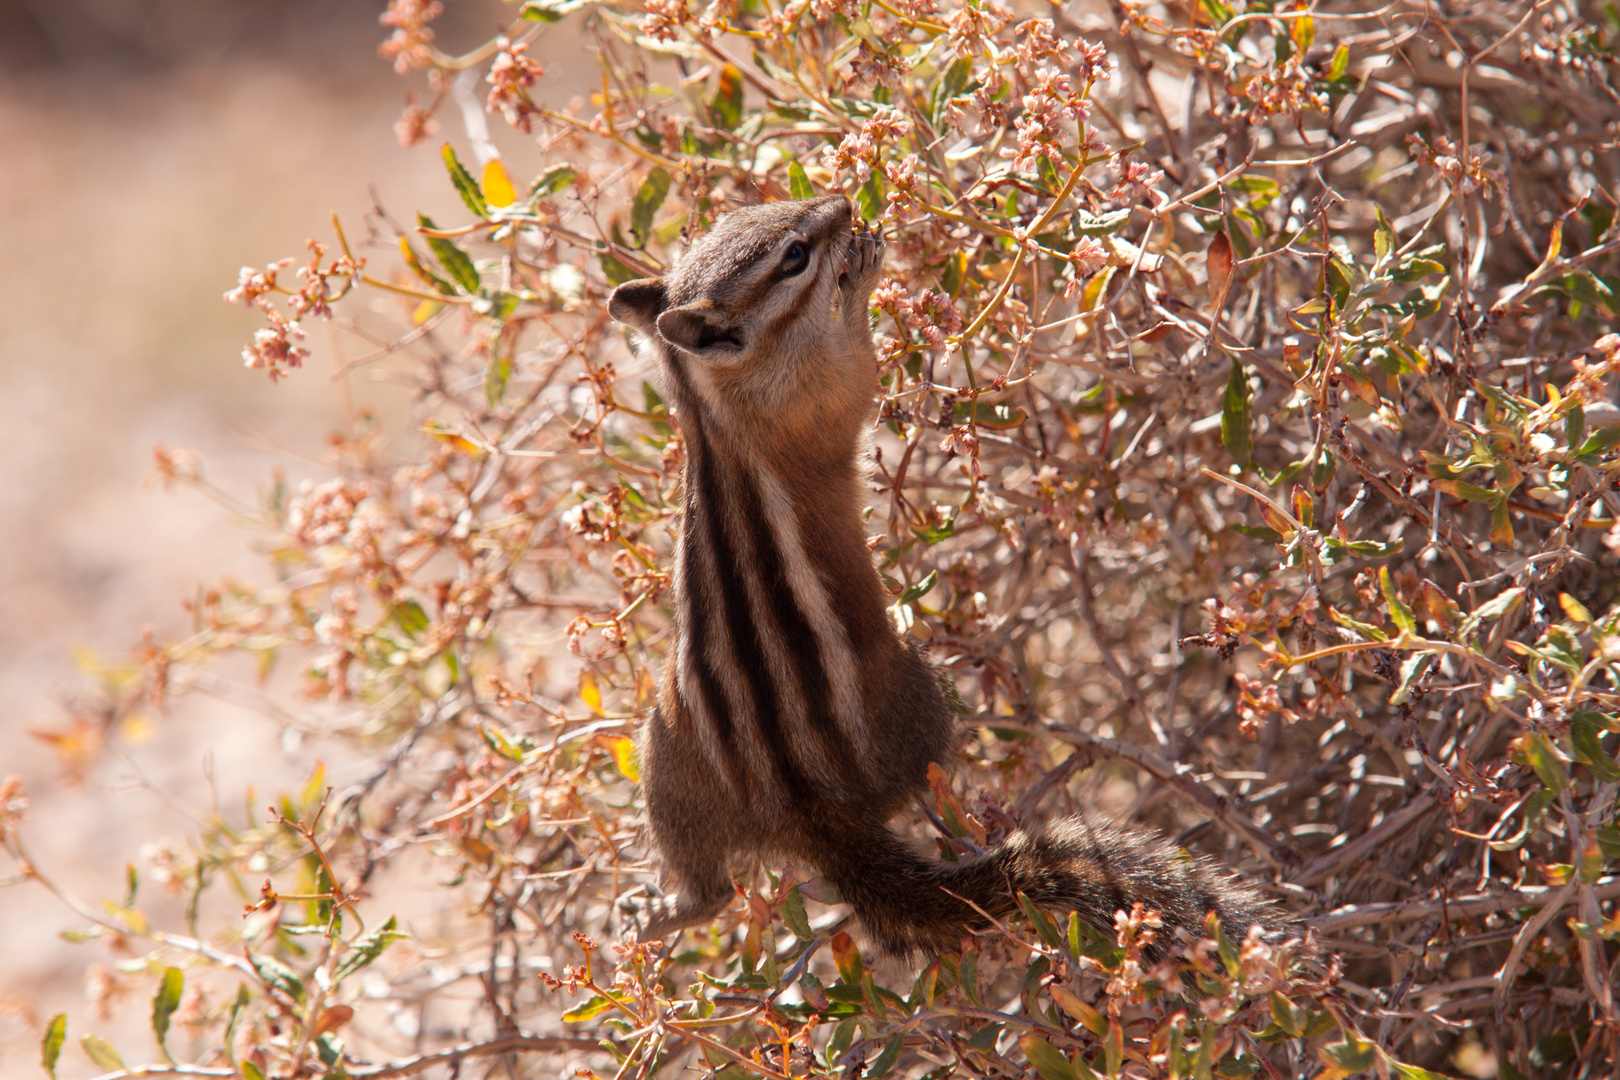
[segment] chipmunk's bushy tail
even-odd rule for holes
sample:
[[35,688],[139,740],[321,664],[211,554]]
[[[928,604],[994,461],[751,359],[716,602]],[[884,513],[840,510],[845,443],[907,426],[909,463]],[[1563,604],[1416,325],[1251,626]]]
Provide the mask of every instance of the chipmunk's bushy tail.
[[1239,941],[1257,924],[1269,934],[1281,932],[1287,920],[1252,887],[1187,854],[1156,835],[1073,816],[1036,831],[1020,830],[986,853],[957,863],[929,859],[912,850],[885,823],[828,845],[814,854],[825,878],[837,888],[875,942],[890,954],[945,951],[957,947],[964,930],[985,927],[984,914],[998,919],[1017,910],[1016,893],[1023,892],[1039,906],[1057,912],[1076,911],[1082,920],[1108,933],[1113,931],[1115,913],[1139,903],[1162,914],[1165,926],[1158,939],[1163,944],[1173,943],[1176,928],[1203,937],[1206,914],[1215,911],[1228,938]]

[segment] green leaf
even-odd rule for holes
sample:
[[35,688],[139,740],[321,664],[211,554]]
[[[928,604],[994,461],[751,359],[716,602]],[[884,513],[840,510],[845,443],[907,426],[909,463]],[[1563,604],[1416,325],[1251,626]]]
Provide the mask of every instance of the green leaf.
[[265,1080],[264,1074],[254,1065],[250,1062],[246,1061],[240,1061],[238,1066],[245,1080]]
[[600,265],[604,275],[611,285],[617,286],[641,277],[604,248],[597,252]]
[[973,56],[962,56],[952,63],[940,83],[948,98],[959,96],[968,89],[973,67]]
[[126,1071],[127,1067],[114,1047],[106,1040],[93,1034],[84,1036],[81,1040],[81,1045],[89,1059],[100,1068],[110,1071]]
[[227,1062],[234,1067],[236,1063],[234,1052],[234,1035],[242,1012],[251,1001],[251,996],[246,984],[240,982],[225,1027],[223,1037],[220,1044],[227,1058]]
[[520,15],[527,20],[549,23],[558,22],[568,14],[594,4],[598,0],[526,0]]
[[1328,80],[1337,81],[1344,77],[1348,67],[1349,57],[1349,45],[1341,43],[1336,49],[1330,61],[1328,73]]
[[902,604],[912,603],[924,596],[934,588],[938,579],[938,570],[933,570],[919,582],[908,588],[900,595],[898,602]]
[[862,216],[867,221],[875,221],[881,218],[886,209],[886,203],[877,173],[873,173],[856,193],[856,202]]
[[1406,283],[1417,281],[1427,276],[1446,273],[1446,267],[1441,263],[1433,259],[1413,258],[1402,263],[1391,276],[1396,281]]
[[1377,305],[1374,310],[1386,313],[1401,318],[1409,316],[1421,319],[1429,318],[1439,312],[1443,297],[1449,287],[1450,279],[1448,275],[1436,283],[1424,285],[1407,292],[1399,302],[1394,304]]
[[1234,356],[1231,361],[1231,370],[1224,394],[1221,427],[1222,442],[1236,463],[1246,468],[1250,465],[1252,446],[1251,390],[1247,373],[1238,359]]
[[1564,416],[1565,433],[1567,445],[1572,449],[1582,445],[1585,439],[1585,418],[1584,409],[1579,402],[1574,402]]
[[1585,439],[1576,453],[1578,458],[1598,455],[1620,442],[1620,423],[1599,428]]
[[865,1076],[875,1080],[886,1075],[894,1068],[903,1047],[904,1038],[903,1033],[898,1032],[891,1036]]
[[1620,300],[1604,280],[1584,270],[1579,270],[1551,280],[1535,292],[1540,293],[1550,289],[1560,292],[1572,300],[1591,306],[1605,308],[1612,314],[1620,312]]
[[1435,486],[1447,493],[1474,502],[1491,502],[1495,500],[1497,494],[1490,490],[1468,482],[1459,480],[1437,480]]
[[1579,1056],[1579,1045],[1571,1031],[1563,1031],[1545,1037],[1538,1042],[1530,1054],[1530,1064],[1538,1069],[1545,1069],[1551,1066],[1573,1061]]
[[1613,756],[1603,749],[1601,740],[1606,728],[1593,718],[1594,714],[1582,713],[1574,716],[1571,722],[1571,735],[1575,760],[1583,764],[1600,780],[1606,782],[1620,781],[1620,765]]
[[486,368],[485,379],[486,401],[491,409],[497,408],[501,401],[512,370],[510,358],[497,352],[491,358]]
[[557,164],[542,170],[530,184],[527,193],[527,198],[531,203],[547,195],[556,193],[571,183],[579,175],[573,166],[566,164]]
[[869,1011],[877,1023],[881,1025],[888,1023],[886,1004],[879,989],[875,984],[870,972],[863,972],[861,980],[864,1001]]
[[351,945],[351,950],[333,971],[333,981],[336,982],[362,969],[377,959],[394,941],[406,938],[408,934],[397,930],[397,919],[391,916],[382,926],[363,935]]
[[1131,217],[1130,207],[1094,217],[1077,212],[1071,220],[1070,231],[1076,238],[1083,237],[1097,238],[1117,233],[1126,227]]
[[941,277],[941,289],[947,294],[953,298],[958,295],[966,278],[967,262],[966,253],[961,250],[947,257]]
[[669,174],[663,168],[655,166],[639,186],[630,213],[631,231],[637,247],[645,247],[649,238],[654,216],[667,197],[671,182]]
[[1465,618],[1459,628],[1457,640],[1466,641],[1482,623],[1502,617],[1518,606],[1527,592],[1524,587],[1515,587],[1506,590],[1481,606]]
[[413,638],[417,637],[430,626],[431,620],[419,603],[411,599],[407,599],[395,604],[391,612],[391,616],[396,625],[405,633]]
[[1566,765],[1545,733],[1536,731],[1521,737],[1518,741],[1526,759],[1546,788],[1555,794],[1560,794],[1570,786],[1570,778]]
[[1245,1054],[1241,1045],[1233,1055],[1222,1062],[1213,1069],[1212,1076],[1222,1077],[1226,1080],[1242,1080],[1257,1073],[1260,1067],[1254,1053]]
[[469,209],[477,216],[487,220],[490,216],[489,207],[480,187],[472,175],[459,160],[451,144],[447,142],[441,148],[441,156],[450,175],[453,184]]
[[1025,893],[1021,891],[1017,895],[1018,904],[1038,935],[1047,945],[1061,949],[1065,943],[1056,926],[1046,914],[1037,908]]
[[514,743],[500,730],[490,725],[480,724],[478,729],[486,744],[496,753],[502,757],[515,762],[522,762],[525,756],[522,747]]
[[173,1013],[178,1009],[182,998],[184,976],[180,969],[171,966],[165,968],[153,999],[151,1024],[158,1043],[167,1056],[166,1039]]
[[1323,1046],[1318,1052],[1319,1059],[1328,1066],[1346,1073],[1357,1073],[1372,1070],[1377,1058],[1377,1049],[1372,1042],[1350,1036],[1344,1041]]
[[1019,1043],[1030,1063],[1043,1080],[1078,1080],[1076,1070],[1065,1055],[1045,1039],[1035,1035],[1024,1035],[1019,1038]]
[[1386,1055],[1386,1061],[1403,1080],[1449,1080],[1449,1078],[1425,1069],[1400,1062]]
[[281,992],[297,1001],[303,1001],[304,989],[301,978],[292,970],[272,957],[259,953],[248,952],[248,960],[265,985]]
[[789,891],[780,908],[784,925],[799,939],[807,942],[812,940],[813,934],[808,919],[802,895],[795,885]]
[[1415,631],[1416,624],[1413,612],[1400,598],[1393,585],[1388,566],[1380,567],[1379,576],[1380,587],[1388,606],[1391,618],[1403,632],[1410,634]]
[[743,78],[738,68],[728,62],[721,69],[715,96],[710,103],[711,112],[717,125],[725,130],[736,130],[742,118],[743,100]]
[[1270,1009],[1273,1021],[1292,1038],[1299,1038],[1303,1032],[1307,1018],[1306,1011],[1294,1005],[1290,999],[1277,992],[1273,992],[1270,1001]]
[[562,1017],[563,1021],[569,1023],[579,1023],[589,1020],[614,1007],[613,1001],[601,995],[593,995],[590,999],[565,1012]]
[[[1377,262],[1382,263],[1389,255],[1394,248],[1396,239],[1394,232],[1381,206],[1374,205],[1376,222],[1374,237],[1374,249]],[[1339,51],[1344,53],[1347,60],[1348,48],[1341,45]],[[1338,58],[1337,51],[1334,59]]]
[[1327,288],[1335,303],[1335,309],[1342,311],[1347,304],[1353,285],[1352,270],[1335,254],[1330,254],[1324,268]]
[[1249,206],[1254,210],[1262,210],[1280,195],[1280,185],[1268,177],[1250,175],[1238,177],[1228,183],[1228,190],[1249,194]]
[[814,197],[814,190],[803,166],[799,161],[795,160],[789,164],[788,172],[790,193],[792,198],[796,200],[808,199]]
[[1039,175],[1052,194],[1056,194],[1063,187],[1063,182],[1055,167],[1045,154],[1038,156],[1037,165]]
[[[475,295],[480,291],[480,280],[476,268],[468,254],[450,239],[428,235],[424,236],[430,248],[450,277],[466,294]],[[426,229],[437,229],[435,223],[427,215],[418,213],[419,224]]]
[[56,1066],[66,1033],[67,1015],[58,1013],[46,1026],[41,1041],[41,1063],[46,1072],[54,1079],[56,1075]]

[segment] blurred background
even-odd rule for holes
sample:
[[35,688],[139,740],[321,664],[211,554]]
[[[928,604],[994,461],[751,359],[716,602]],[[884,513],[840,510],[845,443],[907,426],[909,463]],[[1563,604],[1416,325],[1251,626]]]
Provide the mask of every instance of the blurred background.
[[[196,699],[128,736],[76,779],[40,730],[74,738],[74,696],[86,686],[84,654],[123,658],[149,625],[159,637],[183,636],[190,622],[182,601],[227,575],[263,582],[251,530],[195,491],[150,482],[157,444],[197,451],[209,480],[251,506],[277,469],[292,483],[321,476],[323,439],[366,407],[398,419],[409,398],[368,371],[334,384],[336,365],[366,347],[311,319],[312,365],[277,385],[241,365],[240,349],[261,318],[221,299],[243,265],[303,256],[307,236],[332,241],[329,213],[337,210],[354,238],[375,192],[398,219],[420,208],[452,220],[462,213],[435,154],[444,137],[465,145],[458,113],[444,109],[440,134],[407,151],[392,132],[408,92],[428,96],[421,73],[402,78],[378,55],[380,0],[0,0],[0,412],[7,420],[0,456],[0,774],[24,777],[31,805],[24,833],[41,868],[93,906],[122,897],[126,863],[149,872],[140,847],[162,836],[182,845],[217,789],[229,819],[241,821],[244,788],[268,795],[306,776],[315,756],[253,710]],[[76,1042],[93,1030],[148,1058],[147,1001],[117,1001],[117,951],[104,940],[74,945],[58,936],[77,920],[36,884],[0,887],[0,1075],[35,1075],[40,1024],[61,1010],[71,1017],[60,1073],[66,1078],[96,1073]],[[450,0],[435,26],[438,46],[455,53],[484,42],[515,14],[497,0]],[[544,61],[563,54],[554,36],[533,50]],[[113,1015],[95,1015],[110,993]],[[143,901],[162,891],[148,879]],[[579,68],[578,40],[566,50]]]

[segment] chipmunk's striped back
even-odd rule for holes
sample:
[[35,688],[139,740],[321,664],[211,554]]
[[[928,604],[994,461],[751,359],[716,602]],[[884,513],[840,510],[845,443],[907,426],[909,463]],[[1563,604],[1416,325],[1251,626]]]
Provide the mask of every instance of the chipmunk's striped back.
[[679,636],[641,745],[650,831],[678,893],[654,905],[648,936],[711,919],[733,895],[727,866],[734,853],[773,852],[810,863],[835,885],[879,943],[892,952],[948,947],[983,916],[1008,912],[1017,890],[1108,927],[1117,909],[1141,901],[1195,932],[1207,910],[1217,910],[1231,933],[1265,918],[1259,898],[1151,836],[1075,819],[1038,834],[1019,833],[978,859],[950,864],[924,859],[902,843],[886,823],[925,784],[928,763],[951,764],[957,739],[953,716],[932,668],[886,619],[887,600],[868,551],[861,513],[866,439],[878,383],[867,310],[883,250],[875,235],[854,226],[847,200],[833,197],[737,209],[696,242],[670,275],[620,285],[608,306],[658,357],[686,450],[684,512],[674,574]]

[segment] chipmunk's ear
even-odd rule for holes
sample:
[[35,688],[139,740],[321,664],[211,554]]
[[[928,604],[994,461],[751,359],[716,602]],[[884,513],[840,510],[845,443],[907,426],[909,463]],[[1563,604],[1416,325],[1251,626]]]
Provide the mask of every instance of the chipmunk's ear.
[[662,278],[644,278],[627,282],[616,287],[608,299],[608,314],[615,320],[649,336],[656,333],[656,323],[666,304],[666,290]]
[[710,307],[693,304],[665,311],[657,319],[657,332],[669,343],[684,351],[706,359],[719,359],[741,351],[745,347],[741,328]]

